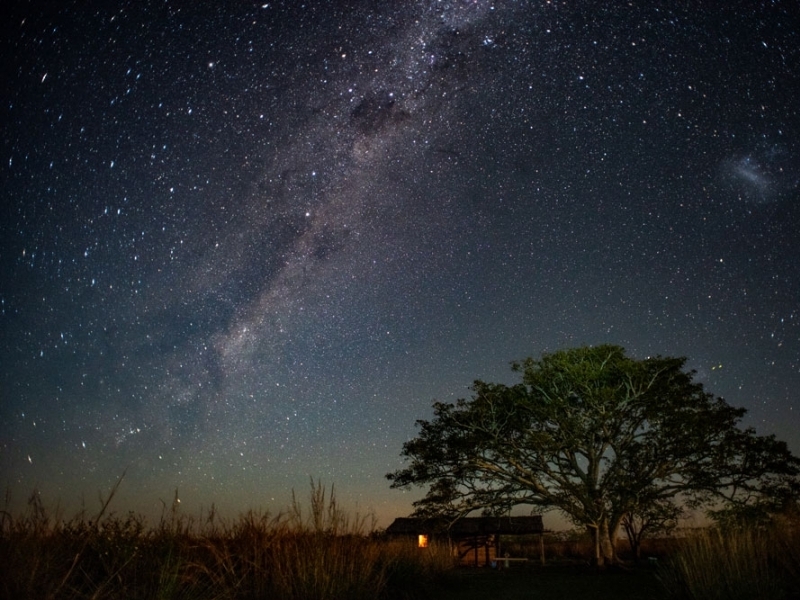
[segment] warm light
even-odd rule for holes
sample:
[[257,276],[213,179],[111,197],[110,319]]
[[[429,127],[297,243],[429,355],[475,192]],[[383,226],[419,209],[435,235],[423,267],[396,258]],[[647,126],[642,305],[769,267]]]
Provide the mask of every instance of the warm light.
[[418,547],[421,548],[427,548],[428,546],[428,535],[423,534],[419,534],[421,535],[418,535]]

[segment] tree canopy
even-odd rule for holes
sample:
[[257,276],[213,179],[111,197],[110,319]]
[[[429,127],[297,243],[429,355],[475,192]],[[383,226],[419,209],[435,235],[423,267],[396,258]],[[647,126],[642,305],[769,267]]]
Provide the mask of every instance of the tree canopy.
[[387,475],[393,487],[428,486],[427,496],[415,503],[415,514],[460,516],[476,510],[498,515],[521,503],[545,509],[557,509],[594,535],[596,561],[614,560],[613,541],[625,516],[648,513],[679,498],[692,507],[756,507],[796,495],[800,463],[783,442],[738,426],[746,412],[705,391],[686,367],[686,359],[656,356],[641,360],[630,358],[620,346],[603,345],[557,351],[511,365],[523,381],[512,386],[475,381],[471,400],[434,404],[434,419],[418,421],[419,435],[405,443],[400,454],[407,459],[406,467]]

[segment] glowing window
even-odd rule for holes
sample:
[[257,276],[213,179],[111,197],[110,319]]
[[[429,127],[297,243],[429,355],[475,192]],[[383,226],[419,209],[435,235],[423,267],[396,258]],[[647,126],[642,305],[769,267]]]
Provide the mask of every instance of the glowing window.
[[429,543],[428,536],[429,535],[422,534],[418,535],[418,547],[421,548],[427,548]]

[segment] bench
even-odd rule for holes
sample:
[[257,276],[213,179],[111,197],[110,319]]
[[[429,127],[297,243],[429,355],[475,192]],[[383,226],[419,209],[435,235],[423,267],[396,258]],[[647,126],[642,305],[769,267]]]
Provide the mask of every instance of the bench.
[[528,561],[528,558],[521,558],[501,557],[498,562],[500,562],[503,564],[503,568],[510,568],[511,563],[523,563]]

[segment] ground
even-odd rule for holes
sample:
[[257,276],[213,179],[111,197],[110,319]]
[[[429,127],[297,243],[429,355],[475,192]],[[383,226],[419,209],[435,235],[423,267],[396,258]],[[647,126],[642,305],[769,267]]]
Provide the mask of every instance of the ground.
[[442,600],[519,600],[534,597],[538,600],[566,600],[589,598],[596,600],[617,600],[622,597],[631,600],[658,600],[666,597],[652,568],[642,568],[631,570],[612,570],[599,573],[587,567],[547,567],[543,568],[523,568],[498,571],[487,569],[460,569],[443,579],[432,596]]

